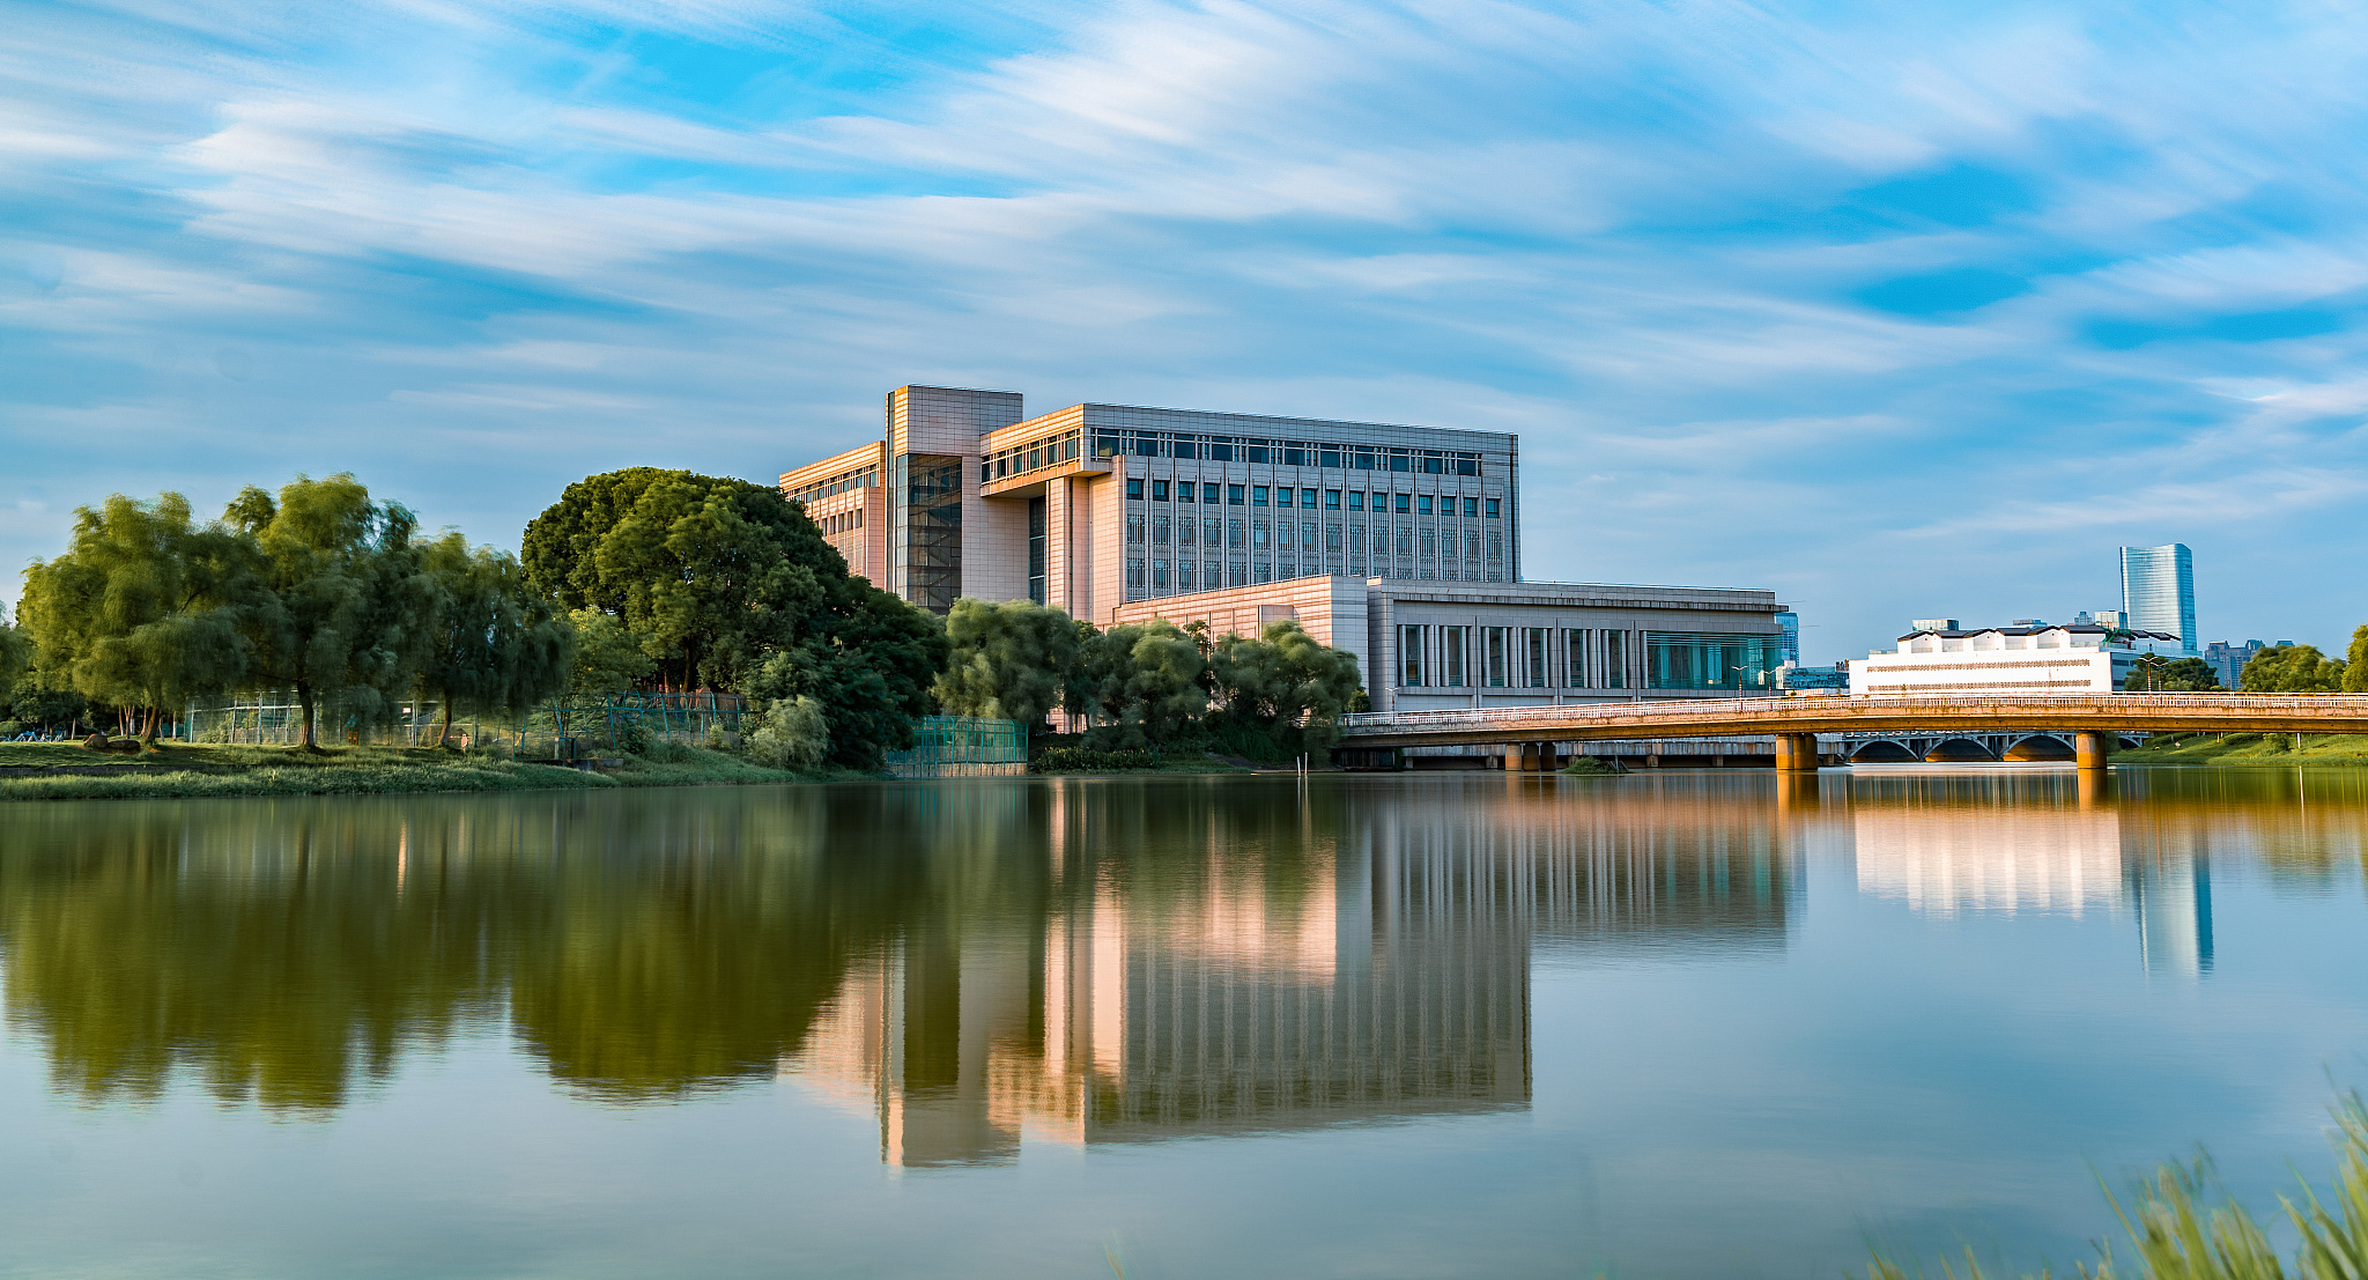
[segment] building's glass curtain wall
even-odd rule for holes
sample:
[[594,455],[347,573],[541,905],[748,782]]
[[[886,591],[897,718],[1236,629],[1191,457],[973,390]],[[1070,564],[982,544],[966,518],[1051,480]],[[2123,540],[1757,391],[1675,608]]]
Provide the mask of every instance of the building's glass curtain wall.
[[1648,686],[1659,689],[1761,689],[1770,685],[1770,673],[1782,664],[1781,635],[1728,634],[1654,631],[1646,634]]
[[961,458],[908,453],[895,459],[896,482],[893,491],[898,501],[891,589],[912,603],[943,614],[962,595],[962,462]]
[[2128,547],[2120,548],[2125,624],[2130,630],[2168,633],[2179,638],[2183,652],[2198,653],[2191,551],[2186,545],[2177,543],[2148,548]]

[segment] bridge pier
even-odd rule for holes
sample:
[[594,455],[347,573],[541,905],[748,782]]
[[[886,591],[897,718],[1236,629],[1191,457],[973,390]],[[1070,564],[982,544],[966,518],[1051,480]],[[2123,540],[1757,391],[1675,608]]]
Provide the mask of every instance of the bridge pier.
[[1815,772],[1819,767],[1818,744],[1815,734],[1780,733],[1775,736],[1775,762],[1777,770],[1784,773]]
[[2082,771],[2103,770],[2109,766],[2110,753],[2115,742],[2114,735],[2109,733],[2083,731],[2075,735],[2075,754],[2077,768]]

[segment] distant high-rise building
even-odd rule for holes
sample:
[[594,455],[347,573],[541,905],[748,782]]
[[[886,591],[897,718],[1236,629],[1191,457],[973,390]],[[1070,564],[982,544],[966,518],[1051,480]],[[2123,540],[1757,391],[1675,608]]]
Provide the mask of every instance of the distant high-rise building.
[[2226,641],[2213,643],[2204,648],[2204,661],[2213,667],[2224,687],[2235,689],[2239,687],[2242,669],[2251,658],[2267,647],[2262,640],[2254,639],[2240,643]]
[[1774,619],[1781,628],[1780,649],[1783,662],[1785,666],[1797,666],[1800,661],[1800,624],[1797,612],[1786,610],[1775,614]]
[[2131,629],[2169,633],[2178,636],[2182,653],[2198,653],[2191,554],[2187,545],[2175,543],[2152,548],[2120,547],[2124,607]]

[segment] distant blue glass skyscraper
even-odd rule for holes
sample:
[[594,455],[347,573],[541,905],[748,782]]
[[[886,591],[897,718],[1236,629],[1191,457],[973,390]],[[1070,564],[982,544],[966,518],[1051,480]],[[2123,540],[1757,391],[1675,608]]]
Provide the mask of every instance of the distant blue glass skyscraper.
[[2129,627],[2138,630],[2165,632],[2179,636],[2182,653],[2199,653],[2196,628],[2191,553],[2187,546],[2177,543],[2150,548],[2120,547],[2124,609]]

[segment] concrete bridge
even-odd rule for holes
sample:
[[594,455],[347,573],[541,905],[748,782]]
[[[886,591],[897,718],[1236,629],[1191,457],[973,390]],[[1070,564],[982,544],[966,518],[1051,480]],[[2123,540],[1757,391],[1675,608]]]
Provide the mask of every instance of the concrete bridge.
[[1797,696],[1607,702],[1532,707],[1348,714],[1341,718],[1343,752],[1444,745],[1501,746],[1526,769],[1552,768],[1561,744],[1603,740],[1774,735],[1778,769],[1814,769],[1820,762],[1817,734],[1942,743],[1972,737],[1998,737],[2009,746],[2025,739],[2069,739],[2076,759],[2083,768],[2103,768],[2120,734],[2174,732],[2368,733],[2368,694],[2085,693],[1984,696],[1934,695]]

